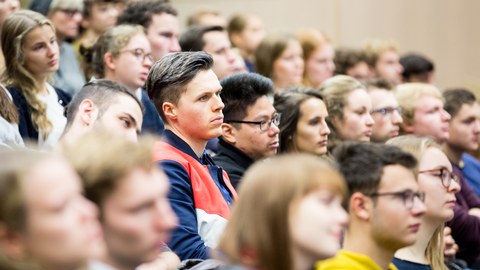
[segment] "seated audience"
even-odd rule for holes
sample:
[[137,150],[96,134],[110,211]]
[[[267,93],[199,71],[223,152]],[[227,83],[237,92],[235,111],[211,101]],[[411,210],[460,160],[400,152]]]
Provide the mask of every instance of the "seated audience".
[[0,83],[0,147],[0,151],[2,148],[6,148],[21,147],[25,145],[18,129],[19,115],[11,96],[7,89],[2,85]]
[[350,195],[348,202],[350,221],[346,229],[344,237],[343,248],[336,257],[320,262],[317,266],[317,270],[344,269],[354,270],[373,269],[386,269],[393,270],[397,269],[391,262],[397,250],[414,244],[419,237],[419,230],[422,218],[426,210],[424,203],[425,193],[421,192],[413,171],[417,164],[416,159],[410,154],[403,151],[396,147],[382,144],[366,144],[356,143],[339,146],[334,154],[340,169],[346,180]]
[[187,21],[187,26],[189,27],[194,25],[211,26],[219,26],[223,28],[227,27],[227,22],[225,17],[218,11],[219,10],[202,8],[195,11],[188,16]]
[[371,141],[374,142],[383,143],[389,139],[398,136],[400,131],[400,126],[403,121],[401,114],[401,110],[395,96],[393,85],[387,81],[382,79],[374,79],[366,82],[368,94],[369,94],[372,104],[371,114],[374,121],[372,132]]
[[397,46],[394,41],[390,40],[382,39],[373,39],[367,41],[364,45],[363,49],[367,56],[367,60],[372,74],[374,78],[382,78],[386,80],[395,85],[402,82],[402,76],[403,68],[399,61],[400,57],[399,55]]
[[6,69],[3,75],[3,82],[12,96],[19,115],[19,130],[23,140],[30,140],[44,148],[51,148],[56,144],[64,129],[66,122],[64,114],[64,108],[70,100],[70,96],[63,91],[49,84],[48,79],[59,67],[59,49],[54,27],[50,21],[40,14],[29,10],[23,10],[14,13],[5,20],[2,27],[1,36],[2,49],[6,63]]
[[372,75],[368,63],[366,53],[362,50],[358,49],[346,48],[339,48],[335,50],[335,59],[334,57],[335,70],[334,75],[347,75],[353,77],[358,80],[362,81],[372,79]]
[[165,141],[160,141],[156,144],[155,158],[161,165],[170,181],[171,187],[169,198],[171,204],[179,219],[179,227],[173,232],[169,245],[174,252],[178,254],[181,260],[196,258],[205,259],[209,257],[210,250],[215,247],[229,217],[231,204],[236,197],[236,193],[229,180],[227,173],[217,166],[204,149],[208,141],[222,134],[221,128],[223,121],[222,109],[224,105],[220,97],[221,87],[217,77],[212,69],[213,59],[205,52],[180,52],[166,55],[152,66],[146,85],[148,93],[156,106],[166,126],[164,137]]
[[449,122],[451,118],[450,114],[444,110],[444,99],[440,91],[435,86],[421,83],[408,83],[399,85],[398,84],[395,94],[397,100],[401,108],[401,112],[403,121],[401,125],[401,134],[413,134],[417,136],[429,136],[435,139],[437,143],[443,143],[449,138]]
[[83,0],[31,0],[29,8],[34,11],[40,13],[45,16],[51,21],[56,33],[56,40],[60,48],[59,67],[53,75],[54,81],[54,86],[64,90],[72,96],[79,91],[86,81],[80,65],[78,61],[74,49],[68,41],[74,39],[78,36],[81,20],[82,20]]
[[278,113],[283,115],[279,125],[280,131],[280,144],[279,153],[301,152],[310,153],[315,155],[322,156],[327,154],[328,135],[331,133],[327,123],[328,112],[322,96],[316,90],[309,88],[288,88],[274,96],[274,106]]
[[100,243],[102,233],[97,218],[97,208],[82,195],[83,191],[80,179],[70,164],[62,157],[49,153],[24,149],[15,151],[0,151],[0,261],[7,261],[12,267],[1,269],[47,269],[51,270],[80,269],[85,265],[92,251]]
[[403,67],[402,77],[404,83],[412,82],[416,82],[432,84],[433,83],[434,67],[434,63],[430,60],[423,56],[419,54],[406,54],[400,58],[399,62]]
[[176,227],[177,219],[171,208],[167,198],[169,187],[168,181],[165,175],[152,159],[154,140],[145,138],[141,139],[137,142],[132,142],[119,137],[112,137],[110,133],[91,133],[75,144],[66,147],[65,151],[83,181],[85,188],[85,196],[98,206],[100,214],[100,221],[103,231],[105,246],[105,250],[92,260],[89,270],[118,269],[133,270],[145,263],[163,261],[165,270],[175,269],[180,262],[178,258],[172,262],[163,256],[174,255],[169,252],[162,252],[169,249],[165,244],[169,237],[170,231]]
[[[291,154],[254,164],[246,173],[240,188],[239,199],[234,205],[231,217],[220,242],[218,249],[223,260],[232,265],[240,265],[244,267],[240,269],[312,270],[316,261],[334,256],[340,247],[340,241],[343,228],[349,219],[342,205],[347,191],[343,177],[334,169],[313,156],[303,154]],[[275,182],[272,186],[272,178]]]
[[[6,18],[7,16],[16,11],[20,9],[20,1],[18,0],[8,0],[1,2],[4,3],[0,5],[0,29],[1,29],[3,22]],[[0,74],[4,73],[5,67],[4,57],[2,52],[0,52]]]
[[302,48],[300,43],[294,36],[286,34],[280,35],[275,35],[271,34],[266,36],[262,41],[255,52],[255,69],[258,73],[271,79],[274,83],[278,92],[286,87],[300,85],[303,78],[304,65]]
[[271,80],[258,74],[250,73],[243,73],[230,76],[220,81],[222,88],[220,96],[225,105],[222,111],[224,116],[224,122],[221,127],[222,131],[218,147],[218,151],[214,158],[215,163],[221,167],[228,173],[230,180],[235,188],[237,188],[244,173],[252,163],[258,160],[275,155],[279,146],[279,130],[278,125],[282,116],[277,113],[272,103],[272,98],[274,86]]
[[335,52],[330,39],[315,29],[308,29],[297,32],[296,36],[302,46],[304,63],[303,85],[308,87],[319,88],[324,81],[329,78],[332,77],[335,69],[335,65],[334,60]]
[[413,135],[404,135],[390,140],[386,143],[392,145],[397,146],[415,156],[418,161],[418,165],[416,169],[417,178],[420,191],[425,192],[425,198],[426,211],[421,223],[418,227],[411,228],[418,231],[419,236],[415,244],[401,249],[396,252],[393,262],[399,270],[432,269],[447,270],[444,260],[444,247],[443,242],[444,226],[445,222],[450,220],[454,217],[455,198],[455,194],[460,191],[460,186],[459,179],[452,172],[452,167],[447,157],[433,139],[424,137],[417,137]]

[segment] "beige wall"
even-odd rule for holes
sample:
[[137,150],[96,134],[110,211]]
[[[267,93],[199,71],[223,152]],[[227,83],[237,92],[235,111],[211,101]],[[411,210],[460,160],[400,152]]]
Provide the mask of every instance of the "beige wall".
[[449,0],[171,0],[172,4],[178,9],[180,17],[183,23],[191,12],[202,7],[212,7],[224,13],[227,17],[237,12],[250,12],[255,13],[263,17],[268,31],[274,32],[281,31],[294,31],[301,27],[314,27],[330,35],[337,46],[359,46],[368,38],[376,37],[383,38],[391,38],[397,41],[401,52],[421,52],[430,57],[436,63],[436,84],[442,88],[457,86],[468,87],[480,94],[480,33],[478,29],[480,25],[480,18],[477,14],[480,9],[480,0],[463,0],[459,1]]

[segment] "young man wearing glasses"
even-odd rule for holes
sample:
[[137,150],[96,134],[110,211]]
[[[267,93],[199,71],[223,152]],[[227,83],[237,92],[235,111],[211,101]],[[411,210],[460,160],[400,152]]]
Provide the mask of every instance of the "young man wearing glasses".
[[372,105],[371,115],[374,120],[372,131],[371,142],[384,143],[388,140],[399,135],[400,129],[400,125],[403,121],[401,114],[401,110],[396,99],[393,91],[395,86],[383,79],[374,79],[367,82],[367,90],[371,99]]
[[273,82],[269,79],[256,73],[242,73],[232,75],[221,80],[222,92],[220,96],[225,105],[223,109],[224,119],[222,126],[222,135],[219,142],[217,155],[213,158],[217,164],[226,170],[234,187],[236,188],[241,178],[250,165],[258,160],[275,155],[279,146],[279,130],[280,114],[277,113],[272,103],[272,97],[274,89]]
[[454,210],[454,218],[448,224],[452,230],[452,235],[459,246],[459,251],[456,258],[464,259],[472,268],[477,269],[480,265],[480,198],[472,189],[468,182],[478,186],[480,175],[478,172],[479,165],[477,160],[477,166],[473,163],[464,163],[461,156],[468,151],[476,151],[479,146],[480,125],[479,106],[473,93],[465,89],[451,89],[445,91],[443,95],[445,102],[444,108],[452,117],[450,122],[449,137],[443,145],[443,150],[452,164],[453,172],[460,180],[461,191],[455,194],[457,201]]
[[344,144],[335,150],[334,155],[345,178],[350,192],[348,203],[350,222],[344,235],[343,250],[338,253],[336,257],[322,262],[318,264],[317,270],[344,269],[397,269],[391,262],[397,250],[415,243],[417,239],[421,219],[426,210],[424,203],[425,194],[419,191],[418,185],[413,170],[417,163],[414,157],[394,146],[379,144]]
[[146,86],[149,96],[153,101],[165,124],[164,141],[159,141],[156,146],[154,158],[159,161],[168,177],[171,184],[171,190],[169,194],[170,202],[179,219],[179,227],[173,232],[169,246],[183,260],[193,258],[204,259],[210,257],[210,248],[215,248],[228,219],[230,211],[230,205],[236,197],[236,193],[229,180],[227,173],[217,166],[204,149],[209,140],[222,134],[221,127],[223,120],[222,110],[224,105],[220,97],[222,87],[212,69],[213,63],[212,57],[204,52],[179,52],[166,55],[152,66],[147,81]]

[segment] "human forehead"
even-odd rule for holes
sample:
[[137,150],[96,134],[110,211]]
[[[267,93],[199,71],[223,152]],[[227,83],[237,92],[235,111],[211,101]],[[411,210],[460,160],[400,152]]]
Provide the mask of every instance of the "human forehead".
[[415,175],[412,170],[399,164],[390,164],[392,165],[387,165],[383,168],[378,189],[379,192],[389,192],[402,191],[407,189],[414,190],[418,190],[418,184]]
[[452,115],[452,120],[456,120],[457,119],[462,120],[466,118],[474,117],[478,119],[480,119],[480,105],[476,102],[472,102],[474,103],[463,103],[460,108],[455,115]]
[[23,38],[23,43],[25,44],[29,44],[39,41],[37,40],[49,39],[54,36],[55,36],[55,32],[54,32],[52,27],[48,24],[44,24],[42,25],[38,25],[38,26],[34,28],[26,34],[24,40]]
[[449,169],[447,170],[452,171],[452,167],[450,162],[445,154],[439,148],[435,147],[430,147],[425,150],[419,162],[419,169],[420,171],[424,170],[428,170],[435,169],[443,167]]
[[147,28],[147,31],[151,29],[153,30],[162,31],[169,31],[175,33],[173,34],[177,34],[179,30],[179,22],[178,17],[172,14],[167,13],[163,12],[164,13],[153,14],[151,18],[150,22]]
[[140,103],[139,105],[138,100],[135,100],[134,97],[130,96],[126,94],[121,94],[114,98],[110,105],[106,108],[105,112],[116,113],[128,113],[132,115],[132,117],[135,117],[138,122],[139,114],[140,116],[142,115]]
[[211,68],[207,70],[202,70],[197,73],[194,77],[186,86],[186,91],[180,96],[182,97],[186,95],[197,95],[203,93],[220,91],[222,88],[218,79],[218,78]]
[[301,103],[300,108],[300,112],[302,116],[306,116],[313,113],[318,113],[328,117],[328,113],[325,104],[321,99],[315,97],[311,97]]
[[385,89],[377,88],[378,89],[373,89],[368,92],[371,99],[372,105],[372,107],[376,108],[391,107],[398,107],[398,103],[395,96],[394,92]]
[[443,100],[439,97],[431,95],[421,95],[415,102],[415,106],[416,110],[426,110],[430,109],[434,107],[439,107],[443,108],[443,104],[444,104]]
[[247,116],[245,117],[251,117],[255,118],[258,117],[262,117],[266,118],[271,117],[276,111],[273,105],[272,101],[268,96],[264,95],[259,97],[258,97],[256,101],[254,103],[247,107]]
[[212,47],[218,47],[223,46],[226,44],[230,45],[230,43],[227,32],[223,31],[218,31],[214,30],[216,31],[209,31],[203,34],[204,45],[204,49],[206,50]]
[[346,105],[351,108],[364,107],[370,108],[371,106],[371,101],[370,97],[364,88],[357,88],[346,95],[345,100],[346,98]]
[[132,49],[139,48],[146,49],[150,50],[150,44],[147,37],[144,33],[138,32],[140,33],[136,34],[130,38],[129,42],[126,44],[124,48],[128,48]]

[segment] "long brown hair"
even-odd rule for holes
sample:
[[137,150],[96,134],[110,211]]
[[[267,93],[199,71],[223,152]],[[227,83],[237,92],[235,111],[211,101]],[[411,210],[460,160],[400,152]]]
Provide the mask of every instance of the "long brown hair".
[[6,120],[11,123],[18,123],[19,121],[18,111],[8,95],[6,90],[3,85],[0,84],[0,116],[4,118]]
[[2,51],[5,58],[6,68],[2,76],[2,81],[5,85],[17,88],[25,97],[31,111],[31,118],[34,125],[45,139],[48,136],[52,128],[52,124],[46,114],[46,105],[35,96],[41,91],[43,86],[39,84],[32,74],[24,67],[24,63],[23,44],[27,35],[33,30],[44,25],[48,25],[55,33],[55,30],[51,22],[39,13],[28,10],[21,10],[9,15],[4,22],[1,31],[1,37]]

